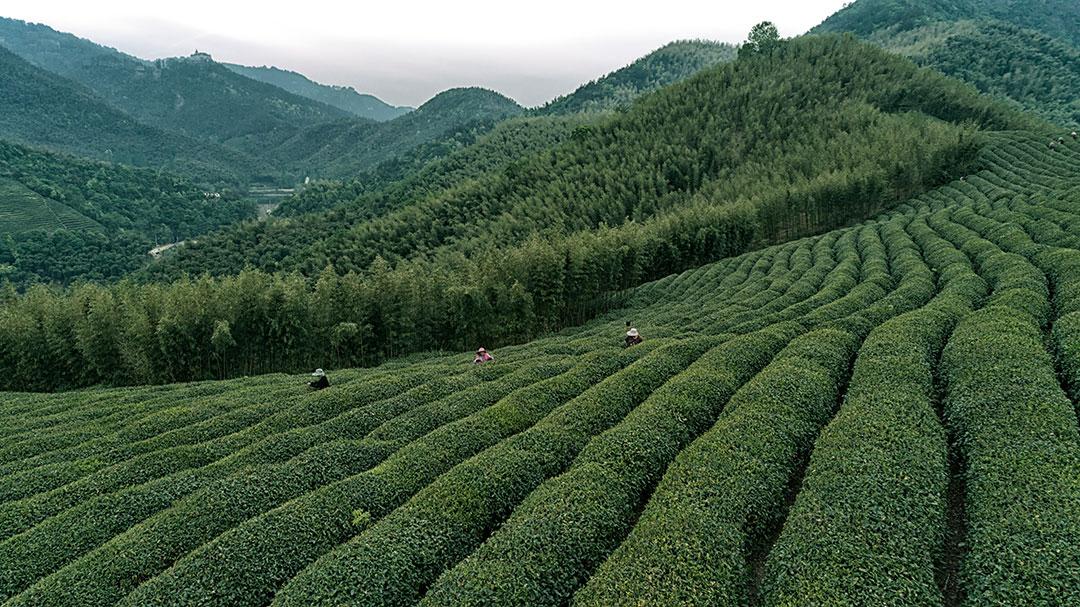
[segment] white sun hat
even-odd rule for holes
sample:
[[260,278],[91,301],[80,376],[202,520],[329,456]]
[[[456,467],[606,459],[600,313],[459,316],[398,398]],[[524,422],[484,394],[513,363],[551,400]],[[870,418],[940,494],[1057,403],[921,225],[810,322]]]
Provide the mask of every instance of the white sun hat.
[[627,332],[627,336],[632,337],[638,337],[639,335],[638,331],[636,328],[632,328]]
[[325,376],[325,373],[323,369],[319,368],[312,373],[312,376],[316,377],[320,377]]

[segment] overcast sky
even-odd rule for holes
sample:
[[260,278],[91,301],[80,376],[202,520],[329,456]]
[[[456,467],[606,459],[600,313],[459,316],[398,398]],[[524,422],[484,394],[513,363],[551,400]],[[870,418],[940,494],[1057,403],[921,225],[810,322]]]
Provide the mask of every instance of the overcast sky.
[[519,4],[506,0],[379,1],[321,0],[238,2],[227,0],[2,0],[0,15],[42,23],[146,59],[189,54],[196,49],[211,53],[216,60],[253,65],[272,65],[298,71],[319,82],[351,86],[397,105],[418,105],[439,91],[456,86],[477,85],[492,88],[532,107],[620,67],[673,39],[700,38],[732,42],[741,41],[754,23],[773,20],[785,37],[803,33],[842,6],[846,0],[652,0],[549,0]]

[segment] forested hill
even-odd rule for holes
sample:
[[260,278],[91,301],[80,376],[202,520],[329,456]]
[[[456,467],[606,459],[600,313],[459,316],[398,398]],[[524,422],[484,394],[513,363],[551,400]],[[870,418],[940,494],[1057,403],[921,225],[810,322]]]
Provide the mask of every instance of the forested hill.
[[68,283],[77,280],[113,280],[143,265],[152,246],[188,238],[252,216],[253,204],[236,200],[227,193],[208,192],[183,178],[156,171],[89,161],[0,142],[0,265],[0,276],[20,288],[36,282]]
[[[475,254],[491,247],[519,246],[533,233],[566,234],[609,226],[638,226],[655,218],[746,202],[782,216],[771,222],[770,237],[842,222],[863,212],[845,205],[880,204],[908,196],[947,174],[964,155],[957,152],[971,143],[957,124],[971,120],[993,128],[1026,126],[1029,120],[976,94],[973,90],[852,39],[810,38],[789,42],[772,54],[720,66],[642,99],[631,110],[592,126],[580,126],[569,140],[521,159],[498,171],[359,224],[331,226],[299,217],[283,225],[267,225],[207,238],[153,270],[168,277],[177,271],[235,273],[248,264],[267,270],[299,270],[312,275],[329,263],[343,271],[364,271],[378,255],[391,262],[447,249]],[[780,228],[803,203],[816,206],[803,227]],[[311,225],[318,234],[301,235]]]
[[1074,46],[1080,46],[1080,3],[1069,0],[857,0],[830,17],[810,33],[822,33],[850,32],[866,37],[881,31],[900,32],[942,21],[981,20],[999,20],[1061,39]]
[[416,110],[382,123],[364,120],[350,120],[317,125],[301,130],[275,147],[263,150],[263,154],[279,165],[291,167],[300,174],[321,178],[344,178],[372,169],[381,163],[400,157],[421,146],[430,145],[464,129],[475,128],[486,131],[500,121],[523,113],[524,109],[513,100],[491,90],[471,87],[447,90],[435,96]]
[[226,142],[237,138],[271,134],[280,129],[291,129],[348,116],[345,112],[235,73],[201,53],[190,57],[145,61],[44,26],[0,17],[0,43],[37,66],[80,83],[111,104],[150,125],[207,141]]
[[[304,215],[303,222],[309,226],[314,222],[326,222],[327,232],[404,207],[428,197],[432,197],[503,170],[508,166],[537,153],[548,150],[569,138],[577,128],[601,120],[598,114],[579,113],[562,116],[521,116],[502,121],[489,131],[482,124],[470,123],[450,136],[416,148],[405,154],[346,180],[314,182],[282,203],[274,212],[274,218]],[[340,209],[333,213],[315,213],[331,209]],[[305,227],[303,231],[310,236],[311,232]]]
[[[305,190],[274,212],[278,216],[291,216],[306,212],[345,207],[349,222],[357,216],[369,217],[374,211],[383,211],[390,206],[401,207],[413,200],[412,195],[422,190],[429,195],[457,180],[471,180],[510,164],[543,148],[549,148],[569,135],[572,128],[601,119],[604,112],[625,109],[641,95],[689,77],[703,69],[734,58],[735,47],[707,41],[685,41],[671,43],[626,67],[581,87],[576,91],[527,113],[530,117],[504,124],[488,135],[492,120],[467,122],[404,153],[342,181],[322,183]],[[383,191],[391,182],[403,179],[408,182]],[[343,217],[323,217],[339,223]]]
[[225,67],[243,76],[273,85],[290,92],[337,108],[356,116],[382,122],[410,112],[414,108],[393,106],[372,95],[360,93],[351,87],[327,85],[312,81],[301,73],[268,66],[254,67],[224,63]]
[[4,48],[0,48],[0,139],[13,141],[120,163],[167,168],[197,177],[203,182],[235,181],[258,170],[255,162],[241,153],[167,132],[145,125],[102,101],[80,85],[34,66]]
[[982,92],[1011,101],[1056,123],[1073,126],[1080,125],[1080,13],[1080,3],[1072,2],[905,2],[877,0],[860,0],[827,20],[815,30],[821,32],[850,31],[886,48],[909,57],[919,63],[973,84]]
[[572,93],[558,98],[536,110],[543,114],[563,114],[587,111],[603,111],[627,106],[641,94],[655,90],[682,80],[705,68],[734,59],[737,47],[726,44],[707,41],[695,40],[673,42],[635,61],[627,66],[582,86]]
[[1056,123],[1073,127],[1080,126],[1080,50],[1065,43],[1037,32],[1001,22],[960,21],[930,25],[900,34],[878,38],[886,49],[909,56],[917,62],[971,83],[982,92],[1010,100]]
[[[414,158],[435,156],[442,141],[489,130],[498,121],[525,111],[515,102],[495,92],[474,88],[451,89],[435,96],[416,111],[404,113],[387,105],[378,111],[381,123],[277,86],[299,87],[314,97],[318,91],[345,93],[350,102],[369,102],[351,90],[320,87],[297,74],[275,73],[270,77],[250,78],[200,52],[191,56],[146,61],[42,25],[0,18],[0,44],[42,69],[82,85],[88,102],[100,100],[116,108],[113,113],[164,131],[237,150],[237,158],[255,158],[241,175],[245,180],[291,183],[309,176],[319,178],[345,178],[373,168],[379,164],[411,153]],[[22,111],[32,117],[37,107],[29,103]],[[213,165],[213,154],[203,156]],[[274,81],[284,74],[288,82]]]

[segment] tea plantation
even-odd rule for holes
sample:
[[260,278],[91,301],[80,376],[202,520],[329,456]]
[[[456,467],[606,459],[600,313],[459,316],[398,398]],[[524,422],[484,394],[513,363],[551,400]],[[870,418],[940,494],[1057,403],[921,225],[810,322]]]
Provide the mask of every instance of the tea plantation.
[[[626,308],[575,329],[495,352],[496,362],[474,368],[469,355],[437,354],[397,361],[372,369],[331,372],[332,388],[310,394],[299,376],[271,375],[230,381],[37,395],[6,394],[0,406],[0,603],[4,606],[123,606],[613,605],[1080,605],[1080,142],[1051,147],[1032,135],[999,132],[980,154],[979,170],[866,223],[745,254],[648,284],[627,293]],[[623,322],[632,319],[646,342],[622,349]]]

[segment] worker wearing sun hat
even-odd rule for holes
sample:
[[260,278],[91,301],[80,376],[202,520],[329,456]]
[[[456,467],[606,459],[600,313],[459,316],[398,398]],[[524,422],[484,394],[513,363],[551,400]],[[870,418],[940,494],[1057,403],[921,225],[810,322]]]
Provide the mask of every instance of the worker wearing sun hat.
[[316,378],[308,384],[311,389],[315,390],[319,390],[330,387],[330,384],[326,374],[322,368],[317,368],[311,375]]
[[630,321],[626,322],[627,331],[625,337],[625,347],[628,347],[642,343],[643,341],[637,329],[633,327]]
[[494,360],[491,354],[487,352],[485,348],[481,347],[477,351],[473,363],[476,364],[481,364]]

